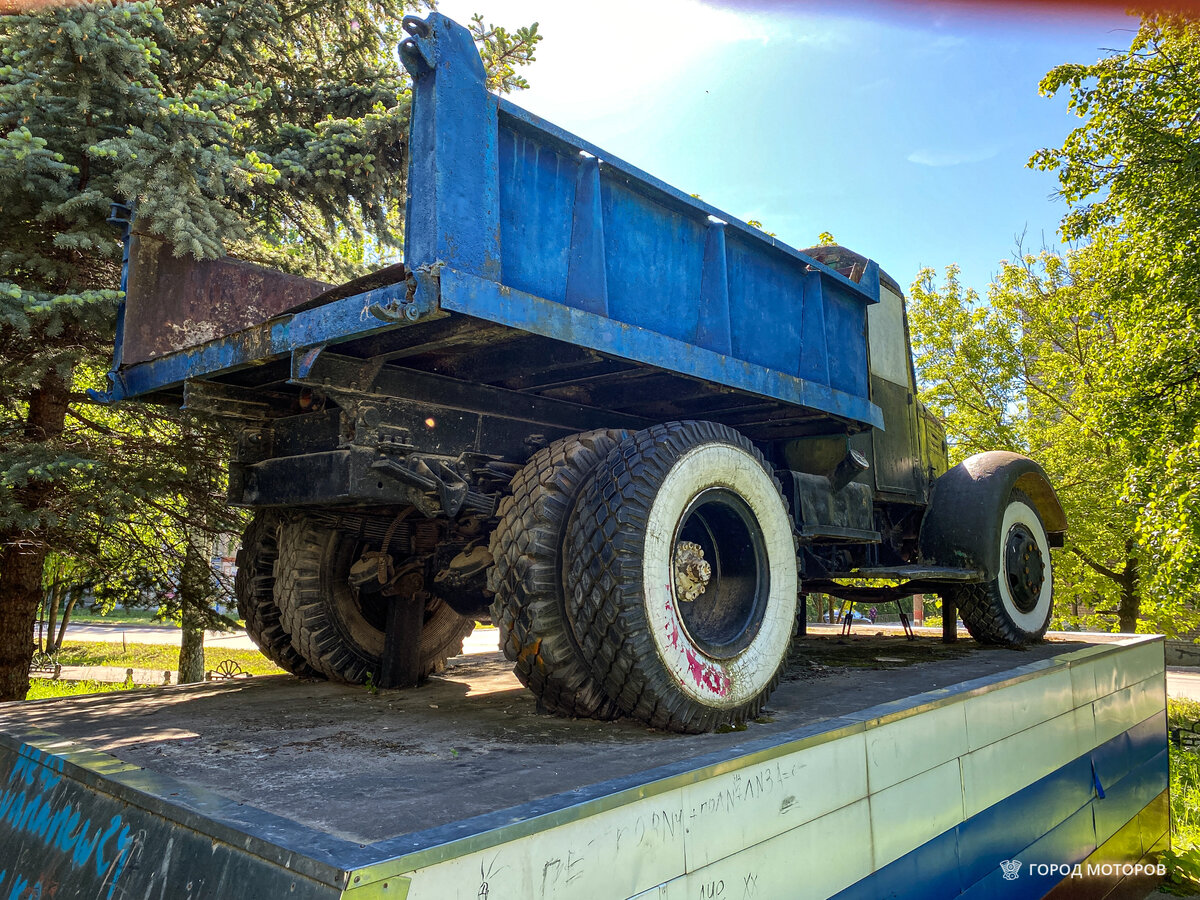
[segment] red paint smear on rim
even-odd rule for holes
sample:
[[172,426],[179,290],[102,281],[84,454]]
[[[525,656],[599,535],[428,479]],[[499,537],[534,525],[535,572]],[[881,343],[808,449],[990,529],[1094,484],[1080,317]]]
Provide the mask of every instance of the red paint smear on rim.
[[697,685],[704,687],[719,696],[724,697],[729,693],[730,681],[728,677],[716,667],[699,659],[691,648],[686,648],[686,655],[691,676]]
[[679,645],[679,631],[672,604],[670,598],[672,594],[670,585],[667,584],[668,598],[665,604],[665,608],[668,615],[668,621],[665,623],[664,628],[668,635],[668,640],[673,648],[678,649]]

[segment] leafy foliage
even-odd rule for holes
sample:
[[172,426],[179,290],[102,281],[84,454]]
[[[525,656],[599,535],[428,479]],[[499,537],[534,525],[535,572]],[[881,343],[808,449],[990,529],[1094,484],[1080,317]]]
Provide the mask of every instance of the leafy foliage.
[[[414,0],[276,0],[196,0],[167,4],[102,0],[0,16],[0,290],[0,700],[24,695],[31,619],[41,591],[40,563],[52,549],[86,561],[100,590],[172,596],[171,579],[188,582],[174,597],[216,592],[204,570],[213,533],[238,527],[220,503],[222,436],[209,425],[159,408],[88,409],[82,388],[99,385],[112,346],[121,248],[105,218],[113,201],[136,205],[140,229],[167,239],[179,254],[213,258],[227,251],[292,271],[334,277],[357,273],[369,259],[399,250],[411,85],[395,54],[404,14],[425,8]],[[510,31],[475,20],[475,31],[497,90],[521,87],[517,67],[532,59],[537,26]]]
[[[1083,307],[1080,287],[1062,258],[1044,252],[1004,264],[985,301],[960,284],[956,267],[949,267],[941,287],[935,285],[933,272],[925,269],[913,286],[910,318],[918,377],[926,387],[925,399],[947,424],[953,462],[984,450],[1010,450],[1031,456],[1044,467],[1059,496],[1070,524],[1065,552],[1056,552],[1059,622],[1107,631],[1126,604],[1124,627],[1134,628],[1128,607],[1136,596],[1139,566],[1130,541],[1137,511],[1124,492],[1129,449],[1099,422],[1092,385],[1105,376],[1103,346],[1109,336],[1101,323]],[[1162,621],[1152,618],[1148,625],[1173,628],[1177,625],[1168,615]]]
[[1059,555],[1060,599],[1098,614],[1082,616],[1081,624],[1176,633],[1200,622],[1195,598],[1200,590],[1200,505],[1197,476],[1200,451],[1200,126],[1200,23],[1182,17],[1145,17],[1129,49],[1089,65],[1058,66],[1041,82],[1043,94],[1068,93],[1068,106],[1084,119],[1060,148],[1039,150],[1030,165],[1057,172],[1062,195],[1072,205],[1061,231],[1075,245],[1064,255],[1025,256],[1004,265],[984,301],[962,289],[952,268],[941,289],[925,271],[914,286],[913,332],[918,344],[918,369],[963,452],[989,445],[1028,452],[1044,464],[1059,487],[1071,524],[1066,554]]

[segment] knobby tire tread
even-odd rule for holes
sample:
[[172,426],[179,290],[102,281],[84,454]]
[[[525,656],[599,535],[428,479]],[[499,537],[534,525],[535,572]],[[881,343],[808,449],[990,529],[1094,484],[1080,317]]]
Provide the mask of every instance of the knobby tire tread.
[[658,488],[678,456],[701,442],[720,441],[735,444],[750,453],[770,472],[759,452],[748,439],[730,428],[710,422],[672,422],[639,431],[610,452],[580,495],[567,530],[567,604],[584,657],[589,661],[594,677],[625,713],[659,729],[696,734],[756,717],[779,682],[788,653],[784,652],[770,681],[754,698],[730,710],[703,706],[681,692],[663,667],[657,663],[657,653],[645,614],[641,566],[642,547],[648,516]]
[[312,677],[318,674],[293,647],[291,637],[283,625],[279,608],[274,599],[275,568],[278,556],[277,532],[282,517],[273,510],[258,510],[243,534],[242,544],[236,555],[237,571],[233,588],[239,612],[244,621],[247,634],[267,658],[289,673],[303,677]]
[[[989,582],[958,586],[943,592],[951,597],[957,606],[958,614],[969,633],[977,643],[1018,648],[1041,641],[1048,627],[1048,619],[1036,634],[1028,633],[1016,625],[1004,611],[1004,605],[999,588],[999,580],[1003,575],[1003,546],[1001,552],[1001,573]],[[1019,491],[1013,491],[1008,502],[1022,501],[1037,514],[1036,507],[1026,495]]]
[[[301,516],[284,523],[280,531],[275,597],[295,649],[313,668],[329,679],[352,684],[365,684],[369,676],[377,679],[381,671],[382,658],[358,643],[339,622],[332,605],[338,601],[332,596],[326,596],[321,571],[333,565],[339,541],[354,540],[353,536],[314,523]],[[443,671],[446,658],[461,654],[463,640],[474,628],[472,620],[461,616],[439,598],[433,596],[427,601],[421,639],[421,677]],[[325,580],[328,584],[346,577],[346,573],[327,572]]]
[[565,529],[580,489],[594,470],[628,433],[620,430],[600,429],[564,438],[539,450],[514,478],[497,511],[501,521],[492,534],[490,548],[494,563],[489,573],[489,588],[496,594],[490,611],[501,635],[501,647],[519,681],[535,694],[543,710],[560,715],[608,720],[621,714],[618,706],[597,683],[581,653],[564,605],[562,548]]

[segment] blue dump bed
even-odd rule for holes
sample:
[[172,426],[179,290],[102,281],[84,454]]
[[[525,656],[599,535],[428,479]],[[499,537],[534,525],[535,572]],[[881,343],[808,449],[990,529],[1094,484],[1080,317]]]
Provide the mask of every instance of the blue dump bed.
[[[757,409],[734,424],[754,434],[756,422],[799,434],[819,418],[882,427],[882,416],[869,397],[866,307],[879,299],[879,269],[873,262],[840,273],[486,91],[482,64],[466,29],[435,13],[426,20],[405,20],[411,36],[399,51],[414,80],[405,268],[391,276],[337,290],[231,261],[188,263],[182,275],[148,237],[132,240],[128,301],[108,399],[178,392],[188,381],[223,381],[248,387],[260,382],[238,374],[265,363],[288,369],[282,380],[307,375],[306,362],[327,346],[354,357],[422,358],[424,371],[472,382],[488,378],[429,359],[450,343],[473,350],[508,341],[508,365],[533,373],[561,358],[563,345],[585,353],[556,385],[556,398],[600,410],[616,408],[603,392],[587,390],[600,378],[639,376],[643,398],[693,394],[704,401],[678,412],[720,418],[721,409]],[[628,391],[617,391],[626,410],[658,420],[671,409],[633,409]]]

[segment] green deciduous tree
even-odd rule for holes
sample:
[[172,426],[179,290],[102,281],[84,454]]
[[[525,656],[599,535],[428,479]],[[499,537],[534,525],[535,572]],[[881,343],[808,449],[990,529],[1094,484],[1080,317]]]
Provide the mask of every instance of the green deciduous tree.
[[1172,632],[1196,624],[1200,578],[1200,502],[1197,498],[1200,417],[1200,22],[1178,17],[1145,17],[1129,48],[1090,65],[1063,65],[1052,70],[1040,85],[1044,94],[1064,93],[1083,122],[1060,147],[1037,152],[1030,165],[1054,171],[1070,207],[1061,231],[1073,247],[1063,256],[1044,254],[1004,265],[985,302],[962,291],[953,275],[939,288],[927,271],[914,287],[914,327],[922,376],[962,447],[1008,446],[1038,457],[1056,480],[1072,523],[1066,554],[1060,554],[1060,596],[1109,614],[1087,623]]
[[1056,488],[1071,526],[1064,551],[1057,551],[1059,617],[1088,627],[1134,629],[1142,598],[1137,547],[1133,532],[1137,512],[1127,496],[1128,447],[1101,425],[1093,386],[1104,377],[1103,362],[1109,332],[1086,307],[1084,295],[1064,259],[1044,252],[1004,264],[984,300],[960,283],[956,267],[949,267],[940,286],[931,270],[924,270],[911,288],[910,319],[918,377],[925,387],[925,398],[946,423],[952,443],[952,462],[984,450],[1010,450],[1031,456],[1042,464]]
[[1137,535],[1145,553],[1147,581],[1153,595],[1195,601],[1200,594],[1200,520],[1195,495],[1200,430],[1200,21],[1183,17],[1145,17],[1128,50],[1087,66],[1060,66],[1049,73],[1042,85],[1043,93],[1067,92],[1069,105],[1085,119],[1060,148],[1040,151],[1031,163],[1057,172],[1063,196],[1074,205],[1063,226],[1065,237],[1081,242],[1072,263],[1095,287],[1097,310],[1113,333],[1104,364],[1109,375],[1102,388],[1103,418],[1129,437],[1131,458],[1130,497],[1138,506]]
[[[126,466],[121,441],[141,436],[176,443],[149,449],[178,455],[188,421],[166,419],[115,424],[83,406],[83,387],[98,386],[96,374],[110,351],[118,292],[120,247],[104,218],[112,201],[135,204],[142,228],[169,240],[178,252],[209,258],[227,251],[298,272],[343,276],[361,264],[366,244],[377,254],[398,246],[406,164],[409,82],[394,53],[404,15],[423,6],[408,0],[276,0],[189,0],[169,4],[101,1],[0,17],[0,322],[0,700],[24,697],[32,646],[30,638],[47,552],[101,544],[119,531],[111,526],[155,508],[181,527],[199,521],[193,503],[212,495],[211,477],[185,478],[187,491],[159,482],[170,465]],[[498,90],[522,85],[515,68],[532,58],[537,26],[511,32],[476,21],[475,29]]]

